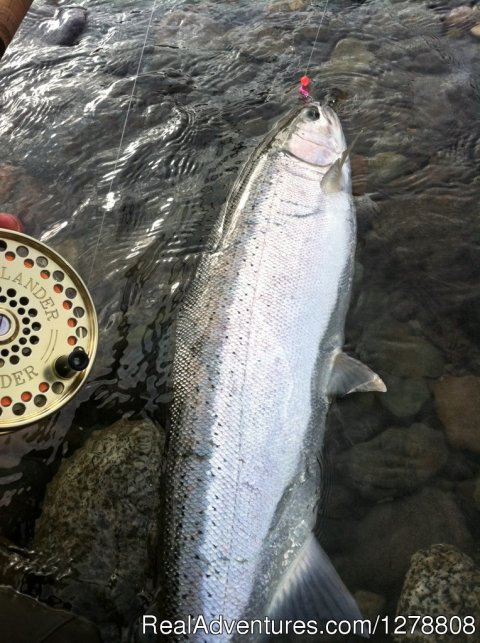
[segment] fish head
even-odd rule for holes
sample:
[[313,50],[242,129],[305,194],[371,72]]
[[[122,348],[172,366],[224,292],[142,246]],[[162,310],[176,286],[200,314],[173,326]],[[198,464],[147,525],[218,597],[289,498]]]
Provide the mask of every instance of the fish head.
[[301,160],[325,168],[325,173],[337,161],[341,158],[347,148],[341,124],[337,115],[331,107],[313,101],[295,114],[283,134],[284,138],[282,145],[289,153]]

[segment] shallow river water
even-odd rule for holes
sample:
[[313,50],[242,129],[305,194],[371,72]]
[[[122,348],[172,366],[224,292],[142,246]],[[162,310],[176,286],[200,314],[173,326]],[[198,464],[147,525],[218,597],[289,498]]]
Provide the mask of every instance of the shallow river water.
[[[156,1],[122,0],[83,0],[88,11],[87,28],[73,47],[46,44],[42,24],[63,2],[36,0],[0,65],[0,210],[18,214],[28,233],[60,252],[86,280],[97,307],[100,329],[99,352],[88,382],[75,399],[48,420],[0,438],[0,533],[16,546],[31,548],[47,485],[63,461],[120,418],[154,421],[161,444],[171,397],[172,322],[206,241],[242,163],[279,117],[300,101],[295,85],[305,69],[326,3],[306,0],[238,1]],[[328,97],[340,116],[348,141],[359,135],[351,159],[359,228],[355,284],[346,330],[347,350],[379,372],[389,391],[338,400],[330,411],[325,460],[326,491],[319,511],[318,533],[339,572],[368,618],[395,614],[412,554],[437,543],[455,546],[446,556],[476,555],[480,533],[480,226],[478,204],[480,39],[472,28],[480,24],[480,10],[455,1],[329,1],[309,68],[315,98]],[[76,609],[100,625],[106,641],[126,640],[131,614],[126,615],[106,590]],[[150,601],[148,572],[129,588],[138,599],[137,614]],[[81,534],[83,517],[75,517],[75,498],[81,504],[81,487],[59,489]],[[119,460],[113,503],[121,514],[122,474],[132,467],[130,456]],[[470,580],[451,578],[465,588]],[[373,640],[393,640],[384,633]],[[441,609],[456,611],[448,601]]]

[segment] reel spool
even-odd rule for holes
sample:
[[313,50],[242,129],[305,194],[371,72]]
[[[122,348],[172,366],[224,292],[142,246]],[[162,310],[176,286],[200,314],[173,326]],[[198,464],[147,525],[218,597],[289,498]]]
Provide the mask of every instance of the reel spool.
[[93,303],[84,283],[72,267],[57,253],[40,242],[24,234],[0,229],[0,433],[10,432],[45,417],[58,410],[76,394],[90,372],[97,348],[98,324]]

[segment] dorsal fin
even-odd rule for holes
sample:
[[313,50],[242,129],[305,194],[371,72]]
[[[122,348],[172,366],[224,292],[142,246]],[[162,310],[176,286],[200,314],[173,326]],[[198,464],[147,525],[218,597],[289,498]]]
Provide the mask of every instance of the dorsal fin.
[[327,392],[332,396],[344,396],[350,393],[357,392],[366,392],[371,391],[386,392],[386,386],[380,377],[368,367],[361,362],[340,351],[335,357]]

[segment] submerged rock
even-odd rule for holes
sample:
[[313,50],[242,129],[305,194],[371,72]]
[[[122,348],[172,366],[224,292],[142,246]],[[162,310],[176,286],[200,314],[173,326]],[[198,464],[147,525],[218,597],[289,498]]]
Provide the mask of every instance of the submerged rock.
[[444,362],[441,352],[426,339],[420,335],[414,334],[411,324],[405,323],[390,322],[377,329],[369,329],[364,335],[358,348],[361,358],[374,368],[379,369],[400,377],[423,378],[437,378],[443,373]]
[[45,22],[42,26],[45,40],[50,44],[65,46],[71,46],[77,43],[78,39],[85,29],[87,20],[87,11],[84,7],[76,6],[65,6],[58,9],[52,19]]
[[0,587],[0,612],[2,616],[2,640],[9,643],[101,643],[97,630],[92,624],[83,619],[73,617],[71,613],[47,606],[8,587]]
[[459,377],[447,375],[436,382],[434,390],[435,396],[435,404],[438,416],[445,427],[448,442],[455,448],[466,449],[480,454],[480,378],[470,375]]
[[371,176],[372,182],[383,185],[404,174],[405,174],[410,165],[409,161],[404,155],[389,151],[385,152],[380,152],[370,159],[369,160],[369,173]]
[[[471,558],[452,546],[444,544],[436,544],[426,549],[419,551],[412,556],[411,564],[404,583],[396,614],[407,616],[446,617],[447,623],[452,619],[452,632],[443,633],[437,630],[434,637],[436,643],[465,643],[478,639],[474,635],[480,616],[480,571]],[[414,631],[394,639],[399,642],[429,643],[433,640],[432,633],[423,634],[420,625]],[[470,623],[469,631],[465,626]],[[464,618],[469,617],[469,622]]]
[[201,11],[201,5],[190,5],[187,9],[173,8],[165,13],[157,24],[152,25],[155,45],[184,46],[188,48],[209,47],[214,49],[222,44],[222,37],[228,30],[230,26],[226,24],[207,11]]
[[470,32],[474,37],[479,38],[480,38],[480,24],[475,24],[470,30]]
[[360,518],[364,516],[367,510],[366,503],[359,502],[358,495],[350,488],[343,484],[333,484],[328,486],[324,494],[325,497],[321,506],[321,518],[327,517],[333,519],[343,519]]
[[352,395],[334,400],[327,418],[327,429],[325,440],[324,453],[336,453],[353,444],[365,442],[384,430],[386,419],[382,413],[376,400],[377,397],[381,398],[386,394],[366,393],[361,395]]
[[450,10],[450,11],[445,18],[445,23],[448,28],[469,27],[480,19],[480,12],[477,7],[473,7],[466,5],[461,5]]
[[304,10],[308,7],[312,0],[274,0],[268,7],[269,12],[288,11],[299,11]]
[[436,543],[449,543],[469,553],[473,545],[472,538],[467,528],[464,516],[456,504],[453,494],[431,487],[426,487],[413,495],[376,505],[362,521],[355,523],[351,521],[343,528],[342,521],[336,521],[328,527],[334,531],[337,541],[339,533],[348,530],[349,538],[342,550],[334,553],[332,559],[339,574],[349,588],[360,588],[393,598],[399,593],[413,554],[419,550]]
[[380,215],[380,207],[367,193],[354,197],[354,201],[357,218],[358,230],[359,236],[363,236],[365,232],[373,228],[376,220]]
[[444,438],[440,432],[422,424],[414,424],[408,428],[390,428],[371,440],[354,446],[337,457],[337,468],[350,486],[367,499],[382,500],[402,495],[417,488],[433,477],[446,463],[448,456]]
[[18,178],[18,169],[12,165],[8,163],[2,163],[0,166],[0,204],[2,204],[7,201],[8,201],[10,197]]
[[368,159],[365,155],[355,154],[351,156],[352,190],[353,196],[360,196],[365,195],[368,185]]
[[471,483],[471,487],[473,487],[473,491],[472,496],[474,504],[475,502],[475,507],[477,511],[480,511],[480,476],[473,481]]
[[[357,346],[359,358],[377,371],[384,380],[388,391],[379,399],[382,405],[398,418],[407,418],[416,415],[431,395],[429,384],[427,378],[438,378],[444,371],[444,359],[441,352],[418,332],[412,323],[389,322],[373,322],[363,334]],[[403,314],[407,316],[416,309],[407,309]]]
[[[413,127],[424,128],[426,132],[431,132],[430,141],[434,138],[436,132],[448,131],[449,124],[456,122],[460,123],[462,127],[468,128],[472,106],[475,96],[472,86],[472,77],[469,69],[461,68],[455,72],[447,73],[447,68],[442,75],[429,74],[417,75],[412,79],[411,90],[413,95],[414,115]],[[455,162],[450,165],[455,173]],[[431,98],[432,94],[437,98],[434,102]],[[435,131],[432,131],[433,125],[435,123]],[[459,105],[463,107],[459,111]]]
[[63,463],[47,490],[41,515],[36,524],[33,545],[36,557],[31,567],[44,577],[39,596],[43,601],[52,596],[70,606],[73,612],[85,616],[100,625],[104,640],[118,643],[120,627],[128,624],[142,609],[140,596],[153,570],[152,556],[156,548],[157,528],[159,517],[159,483],[162,461],[162,435],[158,428],[148,420],[133,422],[122,420],[111,426],[93,434],[83,447]]
[[386,598],[373,592],[359,590],[353,594],[363,618],[371,621],[375,621],[376,617],[382,613],[386,605]]
[[375,60],[375,56],[368,48],[365,43],[358,39],[349,37],[339,40],[332,51],[330,59],[335,60],[343,61],[347,60],[351,63],[368,65]]
[[405,379],[391,375],[382,374],[382,377],[387,387],[387,392],[380,398],[381,404],[397,418],[410,418],[416,415],[421,410],[423,406],[429,399],[431,395],[428,385],[424,379],[418,378]]

